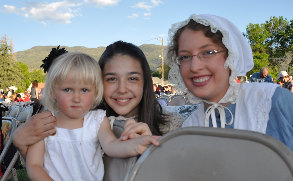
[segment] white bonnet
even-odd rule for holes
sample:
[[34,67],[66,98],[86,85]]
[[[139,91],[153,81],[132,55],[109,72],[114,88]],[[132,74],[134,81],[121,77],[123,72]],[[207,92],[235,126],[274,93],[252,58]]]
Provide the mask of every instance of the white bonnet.
[[[225,67],[229,67],[231,71],[231,75],[229,80],[230,86],[226,94],[220,101],[220,103],[224,103],[229,102],[235,103],[238,96],[238,91],[239,85],[233,80],[237,76],[245,76],[247,72],[251,70],[254,66],[252,52],[251,48],[248,42],[238,28],[234,25],[228,20],[224,18],[218,16],[212,15],[192,15],[186,20],[175,24],[174,23],[169,31],[168,38],[168,45],[172,46],[173,37],[177,30],[188,24],[188,22],[192,19],[198,23],[206,26],[210,26],[213,33],[215,33],[219,30],[223,36],[222,41],[225,46],[228,50],[228,56],[224,65]],[[167,57],[167,63],[170,67],[169,76],[169,81],[177,86],[178,90],[185,92],[188,99],[191,103],[198,103],[202,101],[202,100],[196,97],[191,93],[189,92],[184,84],[182,77],[180,73],[179,67],[176,63],[176,55],[174,52],[171,57]]]

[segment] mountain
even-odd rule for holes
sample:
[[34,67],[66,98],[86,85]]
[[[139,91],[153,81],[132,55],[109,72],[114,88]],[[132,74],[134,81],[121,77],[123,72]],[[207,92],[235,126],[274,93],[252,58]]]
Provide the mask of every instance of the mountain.
[[[35,46],[30,49],[23,51],[16,52],[15,54],[17,61],[20,61],[27,65],[28,65],[29,69],[38,69],[42,63],[42,60],[46,57],[47,57],[52,48],[56,48],[58,46]],[[159,45],[148,44],[144,44],[140,46],[139,46],[145,54],[149,64],[151,68],[154,72],[160,65],[161,67],[161,60],[160,56],[161,56],[162,47]],[[89,48],[82,46],[78,46],[72,47],[62,46],[61,48],[65,47],[67,51],[79,51],[90,55],[96,59],[98,61],[105,48],[106,47]]]

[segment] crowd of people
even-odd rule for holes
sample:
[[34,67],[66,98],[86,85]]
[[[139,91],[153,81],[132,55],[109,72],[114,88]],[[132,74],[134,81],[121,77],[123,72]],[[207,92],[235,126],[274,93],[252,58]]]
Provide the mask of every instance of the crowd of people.
[[164,85],[153,83],[153,90],[157,97],[159,97],[161,95],[169,95],[174,94],[177,92],[173,89],[173,85],[170,84]]
[[[281,71],[278,77],[280,85],[274,83],[266,68],[262,68],[260,72],[253,75],[249,83],[240,84],[235,81],[236,77],[245,76],[254,66],[251,47],[241,32],[227,19],[213,15],[191,15],[187,20],[173,24],[169,32],[169,42],[167,54],[167,62],[170,68],[169,80],[176,89],[184,94],[189,103],[198,106],[186,120],[179,119],[177,115],[165,113],[157,100],[156,94],[170,94],[174,88],[160,87],[152,83],[151,72],[145,56],[139,47],[127,42],[119,41],[107,46],[98,63],[91,57],[85,54],[77,52],[64,52],[51,60],[48,73],[42,101],[45,111],[36,114],[14,132],[13,139],[14,144],[26,159],[28,174],[31,180],[104,180],[123,180],[128,171],[124,165],[129,158],[122,161],[121,167],[116,165],[116,170],[105,166],[102,156],[102,152],[111,157],[135,157],[143,153],[150,144],[159,145],[158,138],[173,129],[193,126],[237,129],[254,131],[269,135],[285,144],[289,149],[293,150],[293,108],[290,103],[293,99],[293,94],[284,88],[290,87],[287,72]],[[124,129],[120,136],[116,137],[112,129],[115,120],[125,120]],[[114,176],[108,177],[109,172]]]
[[28,90],[26,90],[22,93],[15,93],[15,89],[11,89],[7,86],[5,89],[0,91],[0,102],[6,103],[21,102],[25,102],[34,101],[38,99],[39,99],[40,90],[38,90],[38,81],[36,80],[34,80],[30,89]]

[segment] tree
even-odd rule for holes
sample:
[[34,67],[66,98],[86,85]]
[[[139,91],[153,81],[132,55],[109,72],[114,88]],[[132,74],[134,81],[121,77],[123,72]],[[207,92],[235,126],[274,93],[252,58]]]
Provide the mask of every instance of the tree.
[[33,80],[37,80],[39,82],[45,82],[46,77],[45,77],[42,69],[35,69],[37,70],[32,70],[34,71],[30,72],[30,77],[31,83]]
[[[157,70],[158,71],[152,72],[152,76],[155,77],[163,78],[162,77],[162,67],[161,66],[157,68]],[[164,63],[164,79],[167,80],[168,80],[168,76],[170,68],[167,64]]]
[[267,46],[266,41],[269,38],[270,34],[265,28],[265,26],[264,24],[258,25],[260,24],[254,24],[250,23],[247,27],[246,29],[246,33],[245,35],[246,37],[249,41],[253,52],[264,53],[266,53]]
[[269,21],[266,21],[265,25],[265,29],[271,34],[268,35],[270,35],[266,40],[267,47],[267,51],[270,56],[276,58],[280,57],[284,57],[286,52],[290,51],[290,46],[288,40],[288,33],[289,33],[287,28],[289,24],[289,22],[281,16],[282,17],[276,18],[278,17],[271,17]]
[[28,88],[30,86],[31,82],[31,76],[27,65],[21,62],[17,62],[15,63],[15,67],[19,72],[19,77],[21,77],[21,82],[18,82],[16,85],[17,88],[18,86],[18,92],[22,92]]
[[21,62],[17,62],[14,55],[13,50],[13,43],[8,44],[6,36],[2,36],[4,37],[0,40],[0,88],[3,89],[7,86],[9,87],[11,86],[15,86],[18,88],[17,92],[22,92],[28,88],[33,80],[38,80],[38,82],[44,82],[45,78],[45,77],[41,69],[35,70],[31,72],[29,72],[28,66],[25,64]]
[[293,19],[291,20],[290,21],[290,22],[286,29],[287,39],[288,44],[289,42],[289,48],[292,53],[293,47]]
[[20,75],[16,68],[14,67],[15,61],[13,54],[13,47],[9,45],[8,45],[6,36],[2,36],[4,37],[0,40],[0,88],[4,89],[7,85],[8,87],[14,85],[15,85],[15,83],[20,81],[21,78],[19,77]]
[[246,29],[246,33],[244,34],[249,41],[253,52],[254,61],[255,67],[247,74],[251,74],[254,72],[259,71],[260,68],[264,66],[268,67],[272,76],[276,78],[281,68],[287,67],[289,70],[293,63],[292,56],[289,56],[293,49],[293,44],[292,46],[293,40],[293,20],[289,21],[281,16],[279,17],[271,17],[270,20],[262,24],[254,24],[250,23]]
[[249,41],[252,49],[254,61],[254,65],[253,69],[249,72],[247,73],[250,75],[255,72],[257,72],[259,71],[261,67],[265,67],[268,66],[269,62],[268,59],[269,55],[266,53],[267,45],[265,42],[268,38],[270,34],[265,28],[265,26],[264,24],[258,25],[260,24],[254,24],[250,23],[247,27],[245,36]]

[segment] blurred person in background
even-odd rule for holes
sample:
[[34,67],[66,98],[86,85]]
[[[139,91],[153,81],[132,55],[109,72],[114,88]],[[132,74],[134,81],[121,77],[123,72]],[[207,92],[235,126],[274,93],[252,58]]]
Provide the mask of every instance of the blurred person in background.
[[28,91],[24,91],[24,100],[22,101],[26,102],[30,101],[30,97],[28,93]]
[[34,101],[39,98],[38,91],[38,81],[36,80],[34,80],[32,84],[31,93],[30,92],[31,96],[30,100],[31,98],[31,101]]
[[260,72],[253,73],[249,80],[249,82],[267,82],[274,83],[273,78],[272,79],[271,75],[268,74],[268,68],[264,67],[263,66],[260,70]]
[[15,102],[16,96],[16,94],[14,90],[12,88],[11,94],[10,98],[9,96],[11,102]]
[[21,96],[21,94],[17,94],[14,100],[14,102],[24,102],[24,101]]
[[290,78],[289,74],[285,71],[281,71],[278,76],[276,80],[279,80],[278,84],[282,87],[287,89],[292,92],[293,92],[292,81]]

